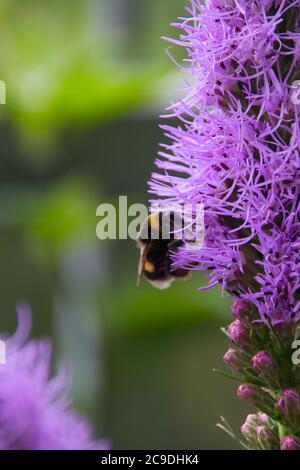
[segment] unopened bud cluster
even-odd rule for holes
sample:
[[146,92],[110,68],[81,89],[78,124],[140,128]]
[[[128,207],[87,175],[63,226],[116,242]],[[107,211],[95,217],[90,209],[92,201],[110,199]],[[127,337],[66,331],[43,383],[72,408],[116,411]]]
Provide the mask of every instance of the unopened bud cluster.
[[252,305],[244,301],[238,301],[233,304],[232,311],[235,319],[224,331],[230,340],[232,344],[224,356],[224,362],[232,369],[234,374],[241,382],[237,390],[237,397],[255,406],[260,412],[249,415],[241,428],[241,431],[247,447],[251,449],[276,450],[300,450],[300,386],[297,367],[291,361],[291,347],[295,334],[295,327],[289,323],[282,323],[277,326],[270,326],[258,321],[257,313]]
[[256,414],[250,414],[241,428],[241,432],[246,442],[250,448],[260,450],[272,450],[280,448],[280,441],[277,432],[275,423],[265,414],[260,412]]

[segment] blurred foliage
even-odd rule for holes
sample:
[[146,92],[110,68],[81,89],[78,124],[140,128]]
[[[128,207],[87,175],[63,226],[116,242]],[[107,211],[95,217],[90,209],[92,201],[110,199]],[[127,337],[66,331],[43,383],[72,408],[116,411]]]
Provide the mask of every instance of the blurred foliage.
[[203,285],[204,281],[198,273],[194,273],[189,279],[175,283],[167,290],[161,291],[155,289],[144,280],[138,289],[133,289],[133,280],[128,281],[121,284],[118,289],[118,295],[111,294],[106,297],[106,323],[109,328],[114,334],[119,333],[137,332],[182,327],[188,324],[198,324],[203,322],[219,320],[226,321],[226,314],[229,310],[230,302],[226,297],[220,302],[221,294],[220,290],[216,288],[210,291],[198,292],[199,285]]
[[40,195],[35,201],[38,201],[31,208],[30,215],[27,219],[27,234],[29,243],[34,249],[37,254],[45,258],[48,263],[62,255],[67,248],[71,245],[81,244],[91,246],[97,243],[95,236],[95,218],[94,213],[97,199],[92,197],[91,188],[86,185],[83,181],[72,181],[61,181],[56,185]]
[[160,36],[167,33],[170,20],[170,5],[175,13],[182,11],[181,0],[153,0],[149,2],[118,0],[69,0],[62,2],[58,0],[47,1],[31,0],[24,2],[17,0],[0,0],[0,40],[2,46],[0,60],[0,75],[7,85],[7,104],[5,111],[13,120],[13,124],[23,135],[32,153],[35,145],[51,145],[54,134],[67,126],[80,126],[108,119],[142,106],[149,106],[159,94],[160,85],[165,83],[163,79],[170,69],[171,65],[165,54]]
[[33,256],[37,256],[47,263],[56,262],[68,247],[79,242],[89,246],[97,244],[97,240],[95,236],[95,208],[97,204],[97,198],[90,185],[82,179],[72,178],[60,180],[43,188],[23,187],[19,186],[16,188],[2,187],[0,191],[0,210],[1,214],[0,225],[4,228],[10,227],[22,231],[28,245],[32,250]]

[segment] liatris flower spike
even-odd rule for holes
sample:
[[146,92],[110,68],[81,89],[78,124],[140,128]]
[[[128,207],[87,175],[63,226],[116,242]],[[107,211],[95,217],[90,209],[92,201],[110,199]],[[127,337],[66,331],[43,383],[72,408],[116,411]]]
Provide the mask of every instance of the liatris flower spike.
[[153,173],[150,183],[150,191],[163,206],[203,204],[205,216],[205,236],[203,246],[192,246],[184,240],[181,247],[172,254],[173,268],[208,272],[208,288],[219,284],[233,299],[232,311],[235,321],[223,330],[231,342],[231,347],[223,359],[243,385],[238,390],[238,396],[249,401],[268,415],[268,426],[262,425],[253,433],[246,425],[246,446],[255,448],[298,449],[300,436],[300,413],[298,395],[300,391],[300,369],[292,361],[292,346],[300,316],[300,130],[299,126],[300,102],[300,0],[207,0],[204,5],[198,0],[191,0],[185,17],[173,25],[179,29],[180,37],[170,41],[186,49],[186,57],[182,70],[189,73],[185,86],[186,97],[168,108],[168,115],[179,120],[179,125],[163,125],[167,140],[162,146],[156,164],[159,171]]
[[17,309],[19,324],[16,332],[12,337],[5,339],[6,349],[6,363],[0,365],[0,450],[84,450],[91,449],[104,450],[109,448],[109,443],[105,440],[94,441],[91,436],[91,430],[86,421],[72,411],[67,397],[69,380],[67,371],[62,369],[56,376],[50,376],[51,345],[48,340],[36,340],[26,341],[31,327],[31,314],[27,305],[19,305]]

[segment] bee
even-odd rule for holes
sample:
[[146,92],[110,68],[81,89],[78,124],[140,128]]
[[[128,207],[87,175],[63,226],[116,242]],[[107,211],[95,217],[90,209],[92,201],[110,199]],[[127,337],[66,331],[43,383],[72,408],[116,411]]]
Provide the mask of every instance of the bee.
[[[182,240],[175,238],[174,231],[174,214],[167,214],[160,212],[154,213],[148,216],[142,228],[137,241],[137,245],[140,251],[140,255],[138,267],[138,276],[137,285],[139,285],[142,275],[146,277],[150,283],[159,289],[167,289],[176,278],[183,278],[190,274],[188,270],[180,268],[173,269],[170,254],[177,250],[183,245]],[[166,217],[168,217],[168,225],[166,229]],[[163,232],[167,230],[167,234]]]

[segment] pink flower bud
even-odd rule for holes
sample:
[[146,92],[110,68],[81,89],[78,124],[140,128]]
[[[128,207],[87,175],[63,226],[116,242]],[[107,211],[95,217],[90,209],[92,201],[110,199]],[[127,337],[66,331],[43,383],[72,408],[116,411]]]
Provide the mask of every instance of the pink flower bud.
[[266,391],[260,387],[249,384],[242,384],[238,387],[237,394],[238,398],[242,400],[247,401],[252,404],[269,413],[272,413],[274,408],[274,401],[271,395]]
[[251,362],[253,367],[259,374],[259,375],[269,383],[271,383],[274,387],[278,387],[277,367],[270,353],[266,349],[258,352],[252,357]]
[[271,429],[266,426],[259,426],[257,429],[257,438],[260,445],[264,450],[278,450],[279,448],[279,438],[273,433]]
[[257,440],[256,428],[257,427],[253,426],[246,421],[241,427],[241,432],[244,438],[254,447],[256,447],[258,443]]
[[273,367],[273,361],[272,357],[267,351],[263,350],[255,354],[251,360],[253,367],[259,371],[263,372],[263,371],[272,367]]
[[233,348],[229,348],[228,350],[223,357],[224,362],[230,367],[236,370],[239,370],[246,366],[246,361],[242,353]]
[[280,445],[280,449],[283,450],[300,450],[300,441],[296,436],[292,435],[289,435],[282,438],[281,437]]
[[295,390],[291,389],[285,389],[281,395],[278,400],[278,408],[280,413],[285,420],[291,427],[295,427],[299,423],[300,417],[300,397],[299,393]]
[[258,387],[248,384],[242,384],[238,387],[237,394],[238,398],[239,398],[242,400],[250,401],[253,402],[258,395]]
[[241,432],[243,436],[250,444],[252,448],[275,449],[279,449],[279,440],[276,436],[271,429],[271,423],[270,418],[265,414],[260,412],[256,414],[251,414],[247,416],[245,423],[241,426]]
[[239,300],[234,303],[233,304],[231,308],[232,313],[235,317],[236,318],[242,320],[247,314],[250,309],[250,305],[248,302],[241,300]]
[[257,415],[258,418],[261,423],[264,424],[268,423],[270,418],[269,418],[267,414],[261,412],[260,411]]
[[224,362],[229,366],[234,368],[237,369],[238,369],[237,362],[238,364],[238,359],[237,352],[235,349],[231,348],[230,347],[223,357]]
[[246,419],[245,423],[241,426],[241,432],[246,440],[255,448],[258,444],[257,437],[257,433],[256,431],[258,426],[261,424],[260,419],[258,414],[249,414]]

